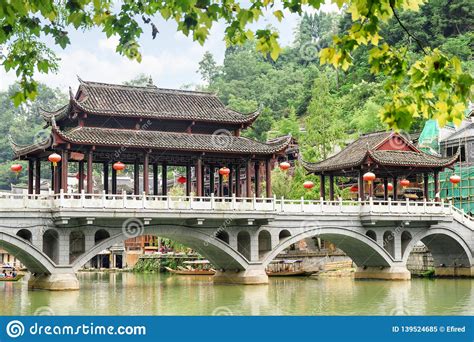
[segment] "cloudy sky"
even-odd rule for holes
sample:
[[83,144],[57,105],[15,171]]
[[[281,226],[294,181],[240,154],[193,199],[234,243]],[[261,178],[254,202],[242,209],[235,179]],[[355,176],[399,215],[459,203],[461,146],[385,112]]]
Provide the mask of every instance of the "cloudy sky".
[[[151,30],[147,26],[140,41],[142,54],[142,63],[131,61],[115,52],[118,39],[114,37],[107,39],[105,35],[98,30],[83,32],[70,31],[71,44],[64,50],[60,49],[54,49],[60,58],[60,68],[57,74],[38,74],[36,79],[54,87],[59,87],[66,91],[69,86],[76,88],[78,84],[76,74],[85,80],[113,83],[120,83],[132,79],[141,73],[151,75],[155,84],[160,87],[173,88],[178,88],[186,84],[201,84],[200,76],[196,72],[199,62],[206,51],[210,51],[215,57],[218,63],[222,62],[225,50],[224,35],[224,25],[220,23],[215,24],[206,42],[203,46],[177,31],[174,22],[168,22],[154,19],[159,31],[155,41],[151,37]],[[277,28],[280,34],[280,44],[286,45],[292,42],[295,28],[298,22],[299,16],[287,13],[282,23],[278,22],[270,12],[252,27],[264,27],[269,24]],[[13,72],[5,73],[4,69],[0,67],[0,90],[4,90],[16,80]],[[329,11],[338,9],[333,5],[325,5],[322,10]]]

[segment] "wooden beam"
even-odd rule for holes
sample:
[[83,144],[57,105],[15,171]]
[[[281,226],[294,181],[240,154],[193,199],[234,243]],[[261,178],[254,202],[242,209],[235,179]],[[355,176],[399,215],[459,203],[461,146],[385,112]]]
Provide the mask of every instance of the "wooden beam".
[[93,151],[91,150],[88,151],[87,166],[87,193],[92,194],[93,192]]
[[201,157],[198,157],[196,163],[196,180],[197,196],[199,197],[203,196],[203,176],[202,174],[203,170],[202,165],[202,161]]
[[145,152],[143,158],[144,156],[143,167],[143,192],[146,194],[150,193],[149,192],[149,153],[147,152]]
[[272,197],[272,182],[271,175],[272,159],[268,159],[267,158],[265,167],[266,177],[266,197],[268,198]]
[[33,194],[34,173],[34,161],[33,159],[29,159],[28,162],[28,194]]
[[108,162],[104,162],[103,165],[103,189],[107,195],[109,192],[109,164]]
[[191,178],[192,174],[191,171],[191,167],[190,165],[186,165],[186,186],[185,188],[186,196],[190,196],[191,190],[192,179]]
[[152,170],[153,176],[153,195],[156,196],[158,195],[158,165],[157,163],[153,163],[153,172]]
[[167,194],[167,165],[168,164],[164,163],[162,165],[162,196],[166,196]]
[[139,175],[140,177],[139,170],[139,165],[140,167],[139,160],[137,159],[135,159],[134,164],[134,193],[135,195],[139,195],[140,190],[139,185]]
[[62,152],[61,167],[61,187],[65,193],[68,189],[68,156],[69,154],[67,150],[63,150]]
[[41,190],[41,162],[40,158],[37,158],[35,162],[35,192],[36,194],[40,194]]
[[251,160],[249,160],[247,161],[246,170],[246,197],[250,197],[252,196],[251,185],[251,172],[252,164]]
[[80,194],[84,188],[84,160],[83,162],[82,160],[78,162],[78,174],[79,178],[78,183],[78,190]]
[[254,167],[254,171],[255,191],[255,195],[256,197],[260,197],[260,162],[258,161],[256,161]]

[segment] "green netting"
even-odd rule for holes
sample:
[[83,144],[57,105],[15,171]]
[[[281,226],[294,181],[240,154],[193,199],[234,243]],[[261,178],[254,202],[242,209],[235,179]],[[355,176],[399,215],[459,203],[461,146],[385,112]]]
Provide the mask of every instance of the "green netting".
[[423,151],[430,154],[439,154],[439,128],[438,124],[436,120],[428,120],[425,124],[423,129],[419,137],[418,142],[418,147]]
[[[455,206],[463,210],[467,213],[474,213],[474,166],[467,167],[462,165],[455,166],[454,170],[446,170],[439,174],[440,190],[440,198],[452,201]],[[461,182],[454,186],[448,179],[454,174],[461,176]],[[429,194],[430,198],[434,198],[434,185],[433,178],[430,178],[429,185]]]

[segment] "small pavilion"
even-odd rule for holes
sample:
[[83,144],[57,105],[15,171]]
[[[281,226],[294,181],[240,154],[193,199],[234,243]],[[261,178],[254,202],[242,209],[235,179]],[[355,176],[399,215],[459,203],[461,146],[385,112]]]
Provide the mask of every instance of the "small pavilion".
[[[150,80],[148,86],[134,86],[88,82],[79,79],[80,86],[74,95],[70,89],[69,103],[54,111],[42,111],[41,114],[52,135],[41,142],[26,146],[21,146],[12,141],[15,159],[28,160],[28,194],[40,193],[41,162],[47,161],[52,153],[60,154],[61,159],[57,166],[51,166],[52,187],[55,193],[68,189],[67,181],[70,163],[77,163],[78,190],[88,193],[94,193],[93,174],[94,165],[100,164],[103,175],[103,186],[106,193],[117,194],[117,171],[114,165],[119,161],[126,165],[127,171],[132,171],[134,180],[134,194],[168,195],[168,168],[172,166],[185,167],[186,194],[190,195],[193,190],[197,197],[215,193],[224,197],[224,187],[229,189],[225,195],[248,196],[261,196],[262,178],[266,181],[266,196],[271,197],[271,172],[274,162],[285,155],[285,151],[292,140],[289,136],[278,138],[266,143],[259,142],[241,136],[241,132],[252,125],[260,113],[244,114],[227,108],[214,93],[157,88]],[[228,173],[223,175],[217,171],[223,168],[228,169]],[[159,179],[159,168],[161,168],[161,185]],[[143,180],[140,190],[140,176]]]
[[[402,135],[395,132],[378,132],[364,135],[350,144],[338,153],[322,161],[314,163],[303,161],[303,165],[308,172],[320,176],[320,196],[325,200],[325,181],[329,179],[329,199],[334,201],[334,191],[335,177],[346,177],[357,179],[358,197],[363,200],[367,197],[373,197],[375,186],[383,184],[384,199],[389,200],[389,182],[392,182],[393,190],[393,199],[398,199],[400,181],[404,183],[408,181],[412,184],[423,183],[423,190],[424,198],[429,201],[428,192],[429,177],[432,176],[434,180],[434,193],[439,194],[439,172],[446,168],[451,168],[458,158],[458,154],[448,157],[437,157],[421,151]],[[376,177],[372,184],[364,181],[364,175],[368,172],[373,173]]]

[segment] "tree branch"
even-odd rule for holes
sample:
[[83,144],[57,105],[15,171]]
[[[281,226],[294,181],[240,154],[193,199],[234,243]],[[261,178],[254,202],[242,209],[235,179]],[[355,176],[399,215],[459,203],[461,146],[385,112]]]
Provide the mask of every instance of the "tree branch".
[[407,34],[409,37],[413,38],[421,50],[426,56],[427,54],[425,48],[420,40],[409,31],[401,21],[396,11],[392,2],[391,0],[390,2],[390,6],[393,12],[394,16],[401,27]]

